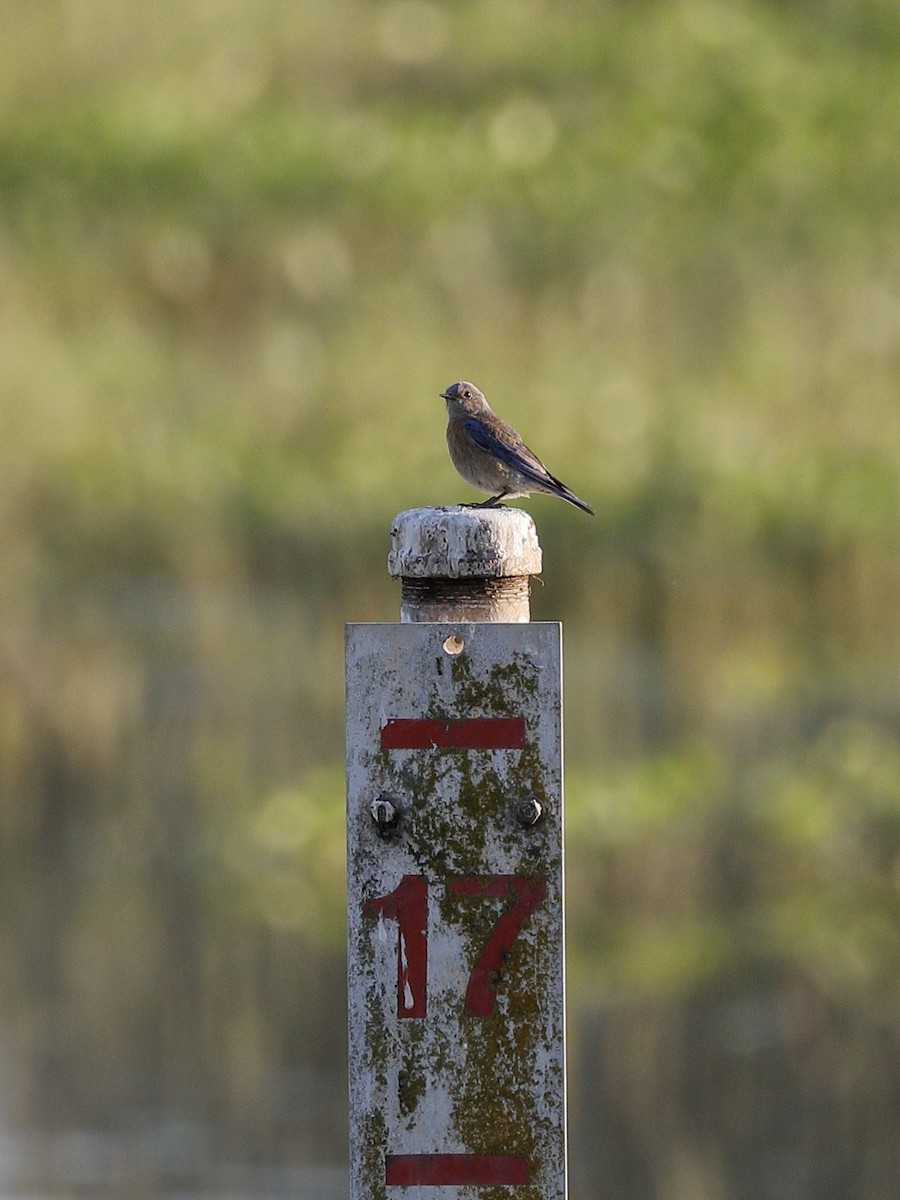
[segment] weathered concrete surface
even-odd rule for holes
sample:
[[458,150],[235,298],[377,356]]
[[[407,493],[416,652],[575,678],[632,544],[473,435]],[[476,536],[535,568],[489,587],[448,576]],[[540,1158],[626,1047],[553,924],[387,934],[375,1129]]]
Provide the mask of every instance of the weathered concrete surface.
[[[563,1200],[565,1183],[560,627],[556,624],[353,624],[347,628],[347,742],[351,1200],[425,1197],[429,1200]],[[400,814],[394,825],[384,823],[391,809],[377,805],[381,827],[373,820],[372,801],[387,798]],[[542,815],[535,825],[520,822],[535,807],[518,803],[529,796],[538,799]]]
[[542,557],[533,518],[524,510],[512,507],[482,508],[447,506],[406,510],[395,517],[391,530],[392,547],[388,559],[388,572],[393,577],[499,577],[537,574],[541,571]]
[[395,517],[391,530],[391,549],[388,560],[389,574],[402,579],[401,622],[469,621],[522,622],[529,621],[529,578],[541,571],[542,556],[534,522],[528,513],[515,507],[487,509],[457,506],[406,510]]

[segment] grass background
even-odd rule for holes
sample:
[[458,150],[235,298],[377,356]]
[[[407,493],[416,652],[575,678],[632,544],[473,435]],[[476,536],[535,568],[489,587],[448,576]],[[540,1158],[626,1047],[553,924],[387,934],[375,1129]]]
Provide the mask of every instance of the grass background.
[[[578,1193],[597,1197],[876,1199],[897,1193],[890,1115],[897,1096],[900,588],[900,223],[900,11],[891,0],[720,3],[713,0],[371,2],[31,0],[0,11],[0,825],[0,974],[11,1077],[4,1120],[26,1152],[11,1182],[68,1195],[93,1174],[98,1195],[166,1195],[174,1177],[211,1188],[224,1169],[340,1163],[343,1153],[342,622],[395,619],[399,598],[384,569],[390,518],[401,508],[472,499],[446,459],[440,391],[453,379],[472,378],[558,474],[598,510],[594,521],[544,498],[532,501],[546,561],[532,615],[565,622],[573,1164]],[[71,1152],[73,1129],[95,1149]]]

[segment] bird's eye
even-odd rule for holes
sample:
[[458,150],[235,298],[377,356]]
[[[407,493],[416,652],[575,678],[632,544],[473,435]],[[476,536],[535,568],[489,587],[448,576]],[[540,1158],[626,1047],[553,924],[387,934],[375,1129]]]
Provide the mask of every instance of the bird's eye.
[[465,399],[471,398],[471,394],[470,390],[466,389],[463,394],[464,398],[467,398]]

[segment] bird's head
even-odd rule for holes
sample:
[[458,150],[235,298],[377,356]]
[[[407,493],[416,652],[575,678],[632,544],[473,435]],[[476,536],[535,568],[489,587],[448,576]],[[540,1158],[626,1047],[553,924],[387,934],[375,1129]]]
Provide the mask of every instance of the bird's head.
[[462,381],[451,384],[440,395],[447,402],[448,417],[473,416],[489,411],[489,407],[481,391],[473,384],[467,381]]

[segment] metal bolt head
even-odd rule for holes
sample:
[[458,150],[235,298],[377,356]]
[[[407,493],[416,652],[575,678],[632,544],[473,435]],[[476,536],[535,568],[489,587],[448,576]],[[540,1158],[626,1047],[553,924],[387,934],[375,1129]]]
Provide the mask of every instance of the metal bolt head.
[[516,803],[514,810],[515,818],[519,825],[526,829],[535,825],[540,821],[543,814],[543,806],[536,797],[530,796],[519,799]]
[[370,804],[370,815],[379,832],[385,832],[393,828],[397,823],[399,812],[397,805],[391,798],[380,794]]

